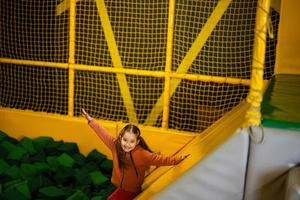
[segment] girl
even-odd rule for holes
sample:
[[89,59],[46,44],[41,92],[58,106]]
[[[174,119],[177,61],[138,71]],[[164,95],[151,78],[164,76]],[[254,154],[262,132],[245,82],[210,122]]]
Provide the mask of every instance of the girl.
[[142,137],[139,129],[137,126],[130,124],[126,125],[120,132],[118,138],[115,138],[108,133],[106,129],[97,124],[89,114],[82,108],[82,113],[88,121],[88,123],[108,148],[111,150],[113,159],[113,168],[111,182],[117,187],[115,191],[106,199],[111,200],[131,200],[141,192],[141,187],[143,183],[145,175],[145,172],[149,169],[151,165],[158,166],[176,165],[186,158],[189,155],[184,155],[179,157],[171,156],[163,156],[152,152]]

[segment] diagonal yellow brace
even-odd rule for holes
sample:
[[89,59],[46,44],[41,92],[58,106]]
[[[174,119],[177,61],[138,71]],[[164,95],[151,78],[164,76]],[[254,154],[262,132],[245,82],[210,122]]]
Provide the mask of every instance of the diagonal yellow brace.
[[[184,58],[176,71],[176,73],[186,73],[194,60],[197,56],[201,50],[211,33],[216,26],[219,21],[224,13],[227,9],[232,0],[220,0],[211,15],[208,19],[201,31],[194,42]],[[163,106],[163,98],[164,96],[163,93],[157,101],[154,107],[153,107],[144,124],[147,125],[152,125],[157,122],[156,121],[157,117],[158,118],[162,111]],[[170,82],[170,96],[172,96],[176,90],[181,81],[181,79],[172,79]]]
[[65,0],[61,2],[61,3],[56,6],[56,10],[55,11],[56,15],[60,15],[64,12],[69,9],[70,5],[70,0]]
[[[104,0],[96,0],[97,10],[98,8],[98,13],[100,17],[105,36],[111,56],[113,64],[114,67],[123,68],[120,55],[117,46],[112,28],[110,22],[107,10],[105,4]],[[138,122],[136,114],[131,96],[126,78],[125,74],[116,73],[121,93],[129,119],[129,121],[133,123],[137,123]]]

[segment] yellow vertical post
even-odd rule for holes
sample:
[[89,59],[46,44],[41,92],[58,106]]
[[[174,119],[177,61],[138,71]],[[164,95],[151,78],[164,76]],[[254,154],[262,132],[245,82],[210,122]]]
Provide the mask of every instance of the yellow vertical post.
[[246,114],[246,117],[244,126],[247,127],[254,125],[255,126],[259,126],[261,122],[261,117],[260,108],[262,100],[263,92],[263,77],[265,58],[267,30],[267,26],[269,18],[270,0],[259,0],[258,3],[256,15],[256,21],[255,30],[254,45],[253,54],[252,67],[251,82],[250,89],[249,93],[247,97],[247,102],[250,103],[250,107]]
[[76,0],[70,0],[70,15],[69,24],[70,22],[69,29],[69,57],[68,61],[69,69],[69,81],[68,100],[68,114],[69,116],[73,116],[74,104],[74,74],[75,54],[75,18],[76,14],[75,12]]
[[162,127],[164,128],[168,128],[169,111],[170,99],[170,75],[172,63],[172,58],[173,42],[174,24],[175,0],[169,0],[169,4],[168,21],[168,27],[167,42],[166,57],[165,76],[164,95],[163,108]]

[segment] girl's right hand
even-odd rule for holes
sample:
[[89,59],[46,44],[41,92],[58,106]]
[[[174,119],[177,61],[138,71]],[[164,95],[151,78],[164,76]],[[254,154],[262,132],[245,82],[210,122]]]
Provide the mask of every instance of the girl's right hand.
[[92,120],[93,118],[83,109],[82,108],[82,112],[81,112],[84,117],[88,120],[88,122]]

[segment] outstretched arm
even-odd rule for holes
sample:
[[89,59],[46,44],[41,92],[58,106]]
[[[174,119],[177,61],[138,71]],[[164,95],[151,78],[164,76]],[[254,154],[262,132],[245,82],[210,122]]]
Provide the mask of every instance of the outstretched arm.
[[166,156],[159,154],[158,154],[147,152],[146,155],[147,158],[150,163],[150,165],[161,166],[165,166],[176,165],[178,164],[190,155],[190,154],[179,156]]
[[83,108],[82,110],[82,114],[87,120],[89,125],[95,132],[98,136],[109,149],[112,149],[114,144],[115,138],[112,136],[110,134],[107,130],[95,122],[95,121]]

